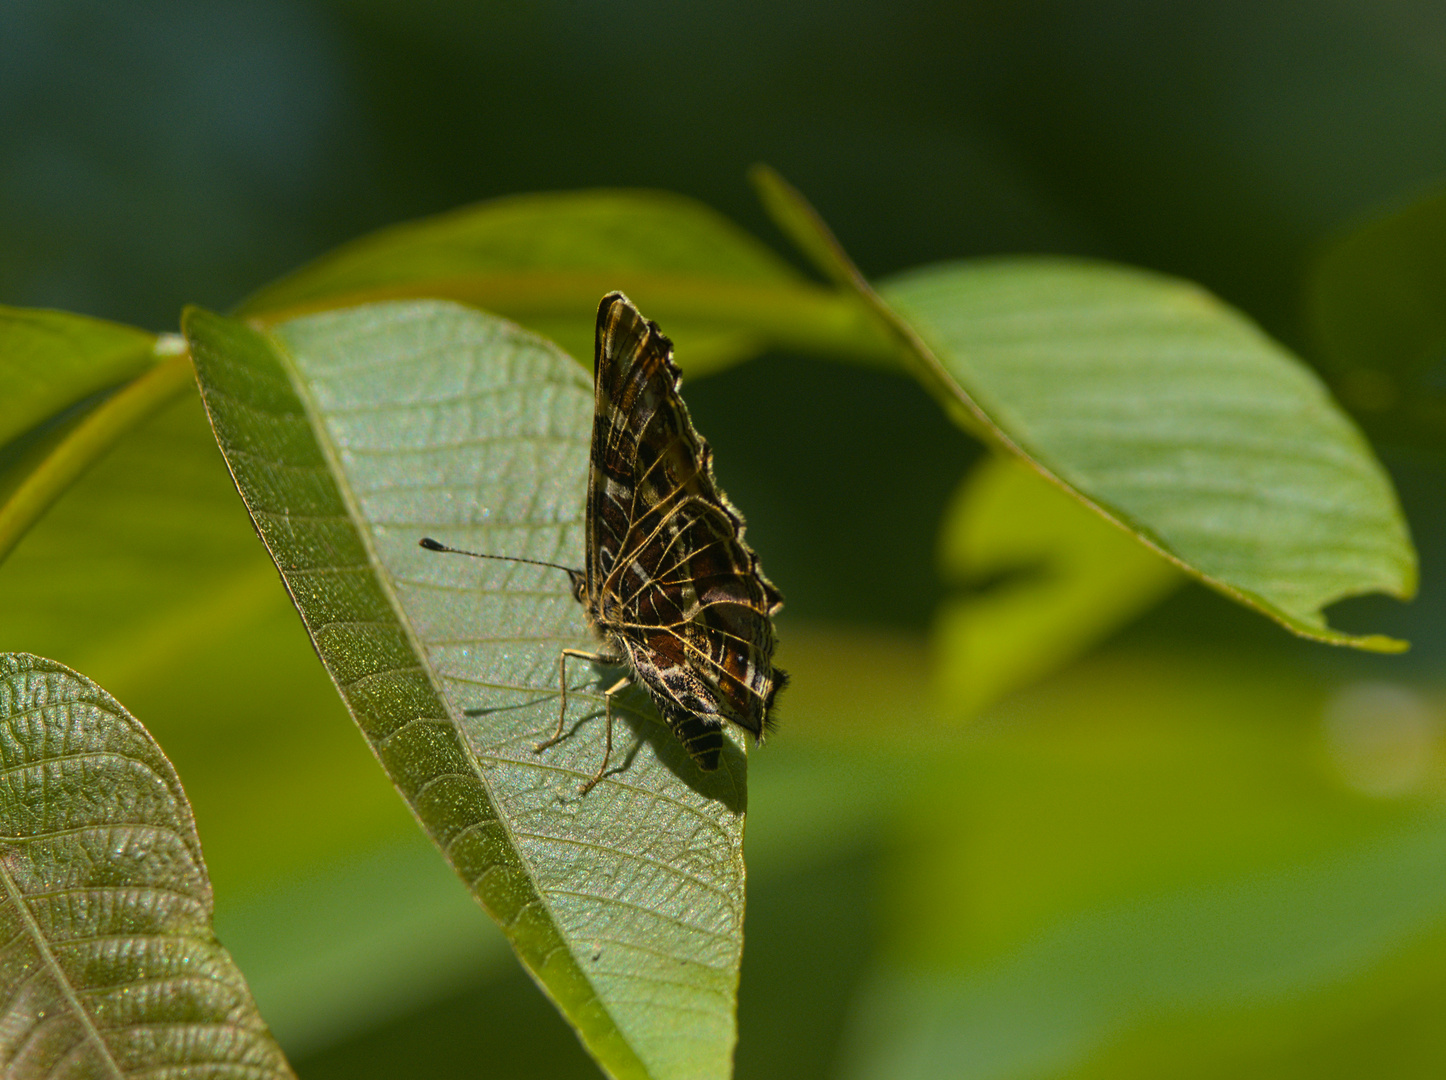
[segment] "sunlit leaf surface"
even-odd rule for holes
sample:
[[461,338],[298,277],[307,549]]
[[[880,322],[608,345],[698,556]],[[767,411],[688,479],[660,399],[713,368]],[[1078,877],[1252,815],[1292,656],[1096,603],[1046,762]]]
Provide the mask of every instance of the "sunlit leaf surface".
[[0,649],[48,655],[94,678],[141,717],[181,774],[202,834],[216,897],[216,929],[240,966],[272,1031],[293,1061],[368,1024],[415,1010],[513,960],[494,930],[423,835],[351,723],[235,490],[197,394],[186,396],[129,436],[59,501],[0,566]]
[[906,272],[874,290],[806,199],[774,171],[760,166],[751,176],[773,219],[829,278],[857,292],[896,340],[903,363],[964,428],[1033,463],[1038,470],[1212,587],[1306,637],[1378,651],[1400,651],[1406,644],[1382,636],[1346,634],[1329,627],[1322,608],[1337,600],[1373,591],[1409,599],[1417,584],[1417,561],[1394,490],[1365,440],[1309,370],[1250,322],[1192,283],[1108,263],[1042,258],[946,263]]
[[590,382],[577,365],[548,344],[495,318],[446,302],[378,304],[299,318],[262,335],[237,322],[193,311],[185,323],[216,433],[250,511],[346,701],[388,771],[432,836],[605,1068],[620,1076],[722,1076],[728,1073],[741,936],[744,758],[732,747],[717,774],[702,775],[638,697],[619,723],[616,770],[584,797],[577,790],[601,758],[604,731],[595,676],[579,665],[568,700],[573,736],[540,756],[531,747],[556,724],[558,650],[587,643],[582,615],[560,570],[434,554],[416,546],[422,534],[470,548],[581,565],[584,486],[592,407]]
[[256,1011],[244,980],[211,931],[212,896],[191,811],[174,770],[141,725],[102,689],[64,666],[26,654],[0,656],[0,748],[5,782],[0,787],[0,873],[6,962],[1,969],[0,1054],[6,1078],[291,1077],[292,1073]]
[[1080,495],[1213,587],[1269,615],[1297,633],[1324,641],[1390,651],[1402,646],[1381,636],[1352,636],[1328,627],[1322,608],[1344,597],[1378,591],[1408,598],[1416,587],[1416,558],[1390,481],[1362,437],[1311,372],[1247,321],[1192,284],[1116,266],[1067,260],[1030,259],[941,265],[911,272],[885,284],[881,293],[926,342],[944,369],[1015,446]]

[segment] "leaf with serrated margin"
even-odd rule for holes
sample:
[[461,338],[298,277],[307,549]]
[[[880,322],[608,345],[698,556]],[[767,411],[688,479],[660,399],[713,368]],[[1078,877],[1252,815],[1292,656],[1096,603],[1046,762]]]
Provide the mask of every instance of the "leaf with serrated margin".
[[0,1063],[7,1078],[223,1078],[289,1078],[293,1075],[253,1004],[247,985],[211,929],[212,894],[190,808],[171,765],[141,725],[96,684],[60,664],[27,654],[0,654],[0,883],[0,930],[4,940],[0,977]]
[[640,695],[621,711],[613,770],[585,797],[577,789],[601,760],[604,734],[597,677],[585,664],[570,665],[569,738],[541,755],[532,749],[557,723],[559,649],[590,644],[565,573],[543,567],[441,555],[417,547],[423,534],[476,550],[582,565],[585,478],[592,422],[592,391],[580,368],[550,344],[495,317],[443,301],[415,301],[362,306],[298,318],[263,333],[235,320],[193,310],[184,319],[206,406],[239,489],[332,676],[375,752],[419,819],[603,1067],[617,1077],[724,1077],[730,1069],[742,924],[745,758],[731,743],[718,773],[701,774]]
[[886,363],[891,349],[854,296],[812,284],[760,242],[705,205],[684,197],[660,191],[601,190],[513,196],[390,227],[349,243],[256,292],[237,312],[270,323],[311,311],[407,297],[449,298],[502,314],[555,341],[580,361],[591,361],[594,308],[600,295],[621,289],[664,326],[677,345],[680,365],[691,375],[718,370],[775,346]]
[[1034,258],[964,261],[910,270],[873,290],[807,201],[774,172],[760,168],[752,176],[774,219],[833,280],[854,288],[895,336],[906,364],[960,425],[1029,462],[1037,471],[1207,585],[1310,639],[1374,651],[1399,652],[1406,644],[1381,635],[1354,635],[1330,628],[1322,609],[1340,599],[1377,591],[1409,599],[1417,585],[1417,560],[1395,492],[1366,441],[1311,371],[1248,320],[1193,283],[1087,259]]

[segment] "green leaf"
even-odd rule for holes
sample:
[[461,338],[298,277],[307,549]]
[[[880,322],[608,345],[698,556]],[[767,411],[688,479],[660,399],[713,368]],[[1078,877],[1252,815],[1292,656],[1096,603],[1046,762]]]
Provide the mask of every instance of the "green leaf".
[[549,568],[439,555],[417,547],[423,534],[474,549],[579,565],[593,394],[580,368],[547,343],[495,318],[448,302],[376,304],[289,320],[265,335],[233,320],[193,310],[183,320],[216,434],[247,506],[351,712],[416,815],[606,1070],[618,1077],[726,1077],[731,1057],[743,904],[742,835],[746,761],[733,746],[717,774],[701,774],[639,695],[621,712],[615,769],[585,797],[577,789],[602,757],[604,728],[594,676],[570,667],[570,737],[543,755],[532,749],[556,724],[558,650],[587,643],[587,630],[565,575]]
[[941,605],[932,631],[935,679],[947,708],[955,715],[972,716],[1011,691],[1067,663],[1164,597],[1182,581],[1176,568],[1048,482],[1016,458],[989,457],[967,478],[946,513],[940,539],[940,571],[945,580],[974,584],[1010,575],[984,591],[955,597]]
[[1020,450],[1068,489],[1216,590],[1257,609],[1303,637],[1379,651],[1395,651],[1405,646],[1386,637],[1350,635],[1328,627],[1322,608],[1342,598],[1377,591],[1407,598],[1416,590],[1416,557],[1391,483],[1365,441],[1311,372],[1252,325],[1195,285],[1143,272],[1099,263],[1028,259],[940,266],[908,273],[884,286],[883,294],[917,329],[955,379]]
[[1307,312],[1325,367],[1346,403],[1386,440],[1441,449],[1446,443],[1446,396],[1440,385],[1440,367],[1446,356],[1446,191],[1441,191],[1379,216],[1338,238],[1322,251],[1311,270],[1307,291]]
[[190,385],[190,366],[175,334],[159,338],[134,328],[56,311],[0,307],[0,355],[3,359],[0,388],[0,562],[58,498],[123,437]]
[[1417,561],[1394,490],[1365,440],[1310,371],[1246,319],[1191,282],[1084,259],[1030,258],[949,263],[910,271],[873,290],[804,197],[769,169],[757,169],[753,178],[776,221],[831,279],[853,287],[897,341],[914,373],[961,425],[1031,463],[1039,472],[1212,588],[1270,617],[1302,637],[1375,651],[1401,651],[1407,645],[1381,635],[1351,635],[1329,628],[1322,609],[1337,600],[1374,591],[1410,598],[1417,585]]
[[0,654],[0,747],[6,782],[0,789],[0,860],[7,959],[3,974],[3,1053],[6,1077],[252,1076],[289,1078],[293,1075],[255,1008],[244,980],[211,930],[212,894],[190,808],[172,767],[142,726],[96,684],[55,662],[24,654]]
[[0,356],[3,360],[3,385],[0,391],[0,447],[85,398],[137,376],[153,364],[155,336],[135,328],[62,312],[0,306]]
[[[294,1059],[326,1038],[411,1011],[477,975],[467,965],[477,947],[446,934],[471,912],[473,939],[490,938],[493,930],[436,855],[355,731],[239,499],[197,394],[185,394],[135,431],[62,497],[0,567],[0,649],[40,652],[88,673],[142,717],[186,781],[186,790],[205,834],[208,868],[217,892],[217,930],[244,971],[274,1034]],[[400,848],[437,863],[436,874],[422,874],[391,856]],[[318,876],[356,874],[350,894],[343,887],[307,890]],[[389,903],[406,909],[398,918],[361,920]]]
[[665,326],[678,347],[679,362],[691,375],[717,370],[773,346],[827,352],[867,360],[887,359],[890,347],[853,296],[812,285],[761,243],[704,205],[676,195],[646,191],[589,191],[511,197],[388,228],[350,243],[260,290],[239,311],[272,323],[309,311],[405,297],[449,298],[498,312],[556,341],[579,360],[591,360],[594,310],[600,296],[619,288]]
[[43,454],[25,455],[12,471],[25,473],[0,502],[0,561],[7,557],[21,538],[82,475],[115,447],[116,443],[193,385],[190,358],[183,353],[165,358],[69,425]]

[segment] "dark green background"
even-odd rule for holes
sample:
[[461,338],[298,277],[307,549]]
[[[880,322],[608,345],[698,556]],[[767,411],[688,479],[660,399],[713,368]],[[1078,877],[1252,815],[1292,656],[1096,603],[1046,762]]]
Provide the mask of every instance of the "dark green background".
[[[782,249],[743,179],[751,162],[768,161],[812,199],[868,275],[879,276],[935,259],[1017,252],[1069,252],[1130,262],[1200,280],[1310,359],[1301,313],[1303,277],[1318,246],[1371,210],[1426,191],[1446,174],[1446,10],[1436,3],[1076,2],[678,4],[655,2],[288,2],[0,0],[0,303],[61,307],[168,331],[187,301],[225,310],[263,282],[342,241],[381,225],[512,192],[603,186],[661,187],[699,197]],[[941,591],[931,566],[939,512],[976,452],[912,383],[818,360],[771,356],[687,388],[698,424],[717,448],[720,478],[750,519],[750,535],[789,601],[786,618],[924,630]],[[799,1076],[828,1074],[848,1005],[848,988],[868,963],[874,847],[862,840],[856,851],[799,871],[760,877],[751,892],[740,1073]],[[1407,660],[1363,657],[1294,642],[1268,623],[1191,588],[1125,633],[1125,640],[1236,647],[1306,673],[1435,678],[1446,649],[1437,571],[1446,559],[1440,464],[1430,455],[1384,446],[1423,553],[1423,598],[1411,607],[1361,600],[1337,613],[1344,626],[1409,636],[1417,646]],[[589,1066],[519,973],[299,1063],[303,1076],[361,1075],[422,1038],[430,1064],[389,1074],[468,1075],[481,1056],[501,1075],[586,1075]],[[536,1050],[503,1065],[524,1031]]]
[[[1071,252],[1130,261],[1199,280],[1307,352],[1299,317],[1301,277],[1315,246],[1360,213],[1433,184],[1446,169],[1446,17],[1435,4],[1132,3],[794,4],[343,2],[61,2],[0,4],[0,301],[72,309],[166,330],[185,301],[225,309],[262,282],[352,236],[387,223],[510,192],[610,185],[660,187],[694,195],[780,245],[742,179],[748,164],[767,160],[810,195],[867,273],[877,276],[935,259],[1012,252]],[[791,612],[920,625],[933,603],[927,567],[934,520],[920,517],[958,477],[966,443],[935,418],[921,394],[883,379],[797,362],[732,375],[692,394],[737,500],[749,509],[774,576],[790,583]],[[786,535],[775,506],[817,526],[812,536]],[[799,417],[801,398],[814,403],[793,438],[777,431],[779,416]],[[837,569],[855,580],[847,595],[827,584]],[[863,572],[875,559],[891,564],[888,574]]]

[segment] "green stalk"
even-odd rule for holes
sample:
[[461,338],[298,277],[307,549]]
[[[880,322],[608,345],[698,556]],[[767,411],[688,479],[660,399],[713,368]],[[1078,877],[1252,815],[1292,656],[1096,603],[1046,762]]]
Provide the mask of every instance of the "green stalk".
[[[92,466],[105,456],[122,437],[140,425],[194,383],[190,354],[184,351],[169,355],[100,404],[71,430],[24,480],[0,508],[0,561],[4,560],[34,524]],[[156,344],[158,352],[166,349],[172,339],[164,338]]]

